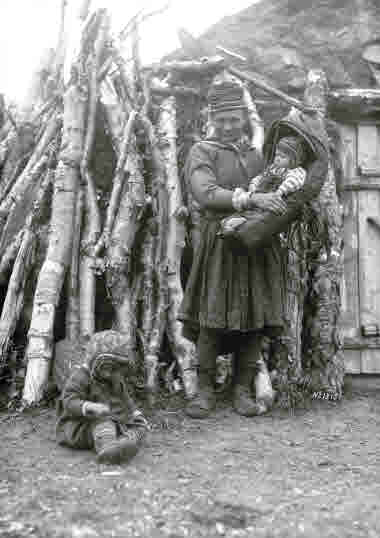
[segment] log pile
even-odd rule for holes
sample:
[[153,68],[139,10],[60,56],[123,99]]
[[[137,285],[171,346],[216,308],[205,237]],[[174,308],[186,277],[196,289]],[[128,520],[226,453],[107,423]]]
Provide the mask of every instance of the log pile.
[[[213,78],[229,66],[223,57],[165,63],[142,69],[138,53],[138,19],[134,18],[123,36],[113,36],[107,9],[91,10],[87,0],[81,9],[71,57],[65,56],[65,0],[62,5],[62,25],[56,50],[46,58],[33,83],[29,101],[17,118],[4,116],[0,137],[0,281],[3,298],[0,326],[0,376],[12,367],[16,341],[25,336],[24,352],[18,370],[26,373],[22,397],[27,404],[37,403],[43,398],[53,363],[59,360],[60,350],[69,355],[82,348],[94,333],[111,328],[123,335],[125,346],[142,368],[147,393],[152,402],[162,379],[170,390],[183,386],[188,397],[194,393],[196,360],[193,345],[182,337],[180,325],[176,318],[188,269],[187,256],[196,242],[197,218],[183,175],[183,165],[192,143],[202,138],[209,130],[205,99],[208,87]],[[247,134],[260,150],[263,140],[263,125],[247,85],[245,90],[250,120]],[[132,39],[132,69],[120,54],[120,39]]]

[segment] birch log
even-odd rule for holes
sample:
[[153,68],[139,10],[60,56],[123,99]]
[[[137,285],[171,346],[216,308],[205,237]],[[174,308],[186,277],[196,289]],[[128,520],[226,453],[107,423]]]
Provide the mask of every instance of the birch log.
[[128,334],[132,347],[135,339],[135,307],[132,303],[132,276],[131,257],[137,233],[140,227],[145,204],[145,187],[135,141],[132,141],[126,167],[126,172],[129,176],[122,195],[113,230],[110,239],[110,243],[107,253],[107,280],[115,310],[116,320],[116,330]]
[[62,124],[61,119],[56,111],[46,126],[44,133],[37,145],[26,166],[23,171],[17,179],[6,198],[0,203],[0,228],[2,228],[7,217],[11,209],[16,203],[22,199],[28,186],[30,180],[30,176],[39,164],[45,153],[49,145],[56,136]]
[[112,186],[112,190],[107,211],[104,228],[102,233],[95,247],[94,252],[95,256],[98,256],[104,247],[108,248],[110,236],[112,231],[118,206],[120,201],[121,191],[122,193],[125,177],[125,170],[124,170],[129,148],[130,140],[132,136],[135,121],[137,114],[135,111],[131,111],[131,112],[126,123],[122,137],[121,143],[117,142],[119,154]]
[[81,336],[86,337],[92,335],[95,331],[95,310],[96,288],[95,260],[94,249],[100,234],[100,216],[93,176],[89,169],[89,162],[94,141],[97,109],[99,93],[98,86],[98,72],[101,62],[101,56],[103,52],[109,29],[109,19],[107,13],[101,11],[99,14],[100,22],[97,36],[95,41],[93,54],[91,58],[90,69],[89,100],[87,128],[81,165],[81,172],[82,180],[86,186],[85,192],[86,208],[82,243],[80,267],[80,326]]
[[[145,190],[144,179],[142,175],[140,158],[137,152],[135,136],[132,132],[135,117],[135,113],[132,109],[129,114],[130,124],[125,123],[125,110],[130,108],[128,103],[125,107],[118,99],[112,81],[108,80],[102,86],[102,100],[105,107],[107,121],[113,141],[114,148],[118,156],[118,164],[119,172],[116,177],[120,179],[125,176],[118,209],[115,219],[109,214],[110,221],[114,220],[106,255],[106,280],[115,312],[115,329],[124,334],[131,356],[135,356],[136,350],[136,335],[137,327],[136,310],[138,294],[136,291],[142,279],[133,279],[132,254],[136,237],[142,223],[141,218],[143,214],[145,205]],[[115,184],[115,199],[118,188]],[[123,160],[125,164],[122,168]]]
[[73,341],[77,341],[81,335],[80,318],[80,304],[79,281],[79,271],[80,249],[81,235],[84,204],[84,190],[81,185],[78,191],[76,203],[74,227],[75,232],[73,237],[71,258],[68,282],[68,291],[66,315],[65,319],[66,327],[65,335],[68,340]]
[[7,280],[7,275],[10,271],[12,265],[15,260],[22,241],[23,235],[23,230],[19,230],[21,231],[16,235],[11,243],[10,243],[0,261],[0,284],[2,285],[6,284]]
[[153,173],[153,198],[155,202],[157,234],[148,241],[147,251],[144,258],[147,269],[146,280],[155,283],[155,289],[151,292],[144,287],[144,306],[143,331],[146,343],[144,360],[145,364],[146,384],[150,405],[153,406],[155,402],[155,396],[158,390],[159,354],[162,347],[163,339],[167,323],[168,295],[167,260],[168,207],[168,192],[166,186],[166,170],[163,156],[158,145],[158,140],[154,132],[153,124],[144,116],[144,122],[152,153]]
[[70,262],[77,189],[80,177],[79,170],[82,154],[84,136],[87,101],[79,86],[73,84],[68,89],[64,98],[63,135],[58,165],[56,170],[50,233],[47,255],[40,273],[34,298],[33,310],[26,355],[28,362],[23,397],[26,402],[31,403],[37,402],[42,399],[45,386],[48,380],[50,366],[53,350],[53,329],[56,309],[58,304],[67,267]]
[[79,270],[80,276],[79,280],[80,284],[79,288],[80,292],[80,332],[81,336],[86,337],[92,335],[95,331],[95,310],[96,288],[96,262],[94,254],[94,249],[100,234],[100,215],[96,197],[96,192],[92,175],[88,170],[84,173],[86,178],[85,199],[84,224],[80,254],[80,266]]
[[182,325],[177,319],[178,310],[183,298],[180,276],[180,267],[182,252],[185,245],[185,219],[187,215],[187,211],[183,204],[183,195],[178,174],[176,143],[176,103],[174,97],[170,97],[161,102],[158,130],[159,146],[164,158],[167,182],[168,200],[168,229],[167,246],[169,303],[168,308],[168,320],[167,333],[173,354],[178,363],[187,396],[192,396],[195,392],[195,373],[194,369],[195,347],[191,342],[182,336]]
[[[111,79],[107,79],[102,85],[102,100],[105,110],[108,125],[118,159],[117,170],[115,176],[116,180],[110,202],[111,206],[107,214],[105,232],[101,239],[104,244],[108,243],[106,255],[106,276],[107,284],[115,311],[115,329],[125,334],[131,353],[135,354],[136,338],[136,295],[133,291],[133,276],[131,272],[131,255],[137,233],[141,224],[141,218],[145,204],[145,187],[136,146],[135,136],[132,131],[135,120],[135,111],[131,110],[127,121],[123,104],[119,101]],[[123,184],[118,210],[114,219],[113,210],[116,206],[116,198],[118,198],[119,182]],[[102,245],[97,246],[99,253]]]
[[2,311],[0,322],[0,362],[6,358],[12,336],[21,313],[24,303],[24,292],[26,281],[32,265],[32,260],[35,247],[35,240],[36,222],[40,215],[46,193],[51,183],[53,172],[49,170],[46,174],[44,180],[40,182],[40,185],[33,209],[27,219],[23,232],[21,244],[16,258],[11,277],[8,284],[7,292]]
[[248,113],[248,119],[250,126],[252,134],[251,143],[254,148],[262,155],[263,151],[264,137],[264,123],[258,113],[257,108],[253,99],[246,85],[243,85],[244,96],[244,100],[246,104]]
[[[6,161],[8,157],[10,151],[14,144],[17,140],[18,136],[17,132],[13,126],[5,133],[1,133],[3,129],[0,129],[0,166],[4,167]],[[3,177],[3,171],[2,169],[1,177]]]
[[[12,192],[4,202],[10,202],[8,206],[8,212],[3,214],[0,213],[0,225],[3,224],[0,237],[0,256],[2,256],[4,252],[12,241],[13,237],[22,228],[25,221],[24,207],[23,206],[25,202],[29,202],[25,196],[22,197],[18,195],[14,198],[12,198]],[[48,162],[48,157],[44,154],[33,168],[30,170],[28,174],[21,174],[24,176],[25,182],[22,190],[24,195],[29,190],[29,195],[33,190],[34,186],[40,177]]]
[[10,147],[8,156],[1,172],[0,193],[0,202],[4,200],[14,182],[19,175],[23,167],[25,167],[28,158],[29,158],[34,146],[34,135],[32,126],[30,124],[26,124],[18,129],[17,135],[14,139],[12,144]]
[[34,112],[39,108],[45,97],[44,90],[46,75],[51,72],[53,65],[55,54],[54,49],[46,48],[41,55],[38,66],[33,75],[25,95],[21,104],[21,113],[22,121],[29,121],[33,122],[34,118]]

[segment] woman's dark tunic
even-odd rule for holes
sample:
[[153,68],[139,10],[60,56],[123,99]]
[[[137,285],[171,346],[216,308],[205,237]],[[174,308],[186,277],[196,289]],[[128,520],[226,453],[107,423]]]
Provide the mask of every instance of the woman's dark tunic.
[[244,332],[283,327],[284,295],[283,266],[279,242],[276,237],[270,246],[253,251],[246,255],[235,255],[218,235],[219,222],[222,218],[234,212],[228,201],[232,191],[237,187],[247,188],[250,179],[262,172],[263,162],[254,148],[244,153],[234,146],[211,141],[204,141],[194,145],[189,155],[186,166],[186,173],[192,195],[198,203],[201,209],[202,219],[200,243],[194,254],[194,259],[178,318],[184,323],[184,335],[194,340],[200,327]]

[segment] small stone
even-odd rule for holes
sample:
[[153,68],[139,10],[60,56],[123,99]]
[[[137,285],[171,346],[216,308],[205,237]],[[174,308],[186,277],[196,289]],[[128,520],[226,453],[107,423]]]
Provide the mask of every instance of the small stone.
[[226,530],[224,524],[220,522],[217,522],[216,525],[215,524],[217,534],[222,536],[225,535]]

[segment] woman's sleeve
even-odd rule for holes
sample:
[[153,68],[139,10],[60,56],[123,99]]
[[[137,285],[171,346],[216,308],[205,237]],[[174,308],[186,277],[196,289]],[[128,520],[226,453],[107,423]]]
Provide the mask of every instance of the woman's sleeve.
[[232,200],[233,192],[218,185],[216,176],[215,167],[212,154],[200,144],[196,144],[192,149],[188,157],[187,170],[188,179],[193,196],[202,208],[214,210],[233,210]]

